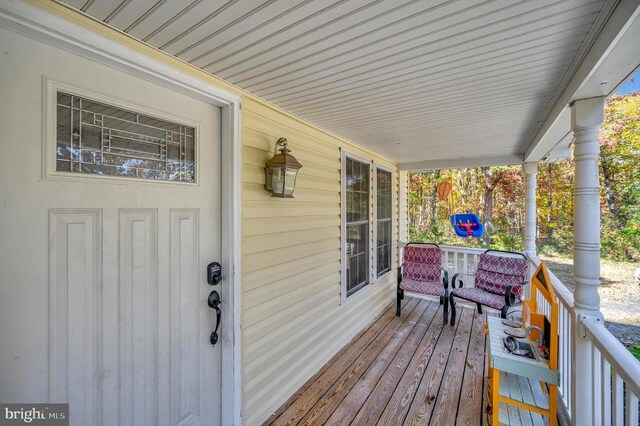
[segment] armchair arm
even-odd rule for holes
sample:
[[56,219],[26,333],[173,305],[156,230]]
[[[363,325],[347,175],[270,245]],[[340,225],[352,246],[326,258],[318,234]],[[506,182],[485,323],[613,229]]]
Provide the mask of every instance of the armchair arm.
[[448,289],[449,279],[448,271],[444,269],[442,269],[443,271],[443,283],[445,290]]
[[401,283],[402,279],[402,264],[398,266],[397,271],[397,284],[399,285]]
[[508,285],[506,289],[505,296],[505,302],[506,306],[512,306],[514,305],[516,300],[516,296],[513,290],[516,287],[521,287],[527,284],[527,283],[528,282],[524,281],[520,284],[513,285]]
[[[455,274],[454,275],[451,281],[452,287],[454,290],[456,281],[457,280],[459,275],[472,276],[473,274],[459,272]],[[459,288],[462,288],[464,284],[464,283],[460,278],[459,281]]]

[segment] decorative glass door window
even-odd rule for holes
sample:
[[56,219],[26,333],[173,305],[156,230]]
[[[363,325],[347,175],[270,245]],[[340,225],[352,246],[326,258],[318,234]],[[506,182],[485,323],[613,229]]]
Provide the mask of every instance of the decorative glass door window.
[[392,185],[391,181],[392,177],[391,173],[378,167],[376,170],[376,192],[377,206],[376,225],[377,239],[376,243],[377,275],[379,277],[391,269],[391,260],[392,204]]
[[346,266],[347,278],[346,287],[348,296],[358,291],[369,283],[369,219],[370,187],[369,164],[357,161],[351,158],[346,158],[346,180],[345,184],[346,206]]
[[80,173],[109,176],[130,177],[143,179],[194,183],[196,179],[196,131],[194,127],[150,116],[82,97],[58,91],[56,109],[56,131],[57,135],[56,154],[56,171],[61,172]]

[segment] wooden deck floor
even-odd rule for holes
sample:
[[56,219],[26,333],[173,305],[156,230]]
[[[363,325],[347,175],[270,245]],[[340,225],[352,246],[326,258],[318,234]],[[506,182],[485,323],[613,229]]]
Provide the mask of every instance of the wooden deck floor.
[[482,421],[485,356],[484,315],[479,315],[473,310],[459,306],[457,326],[442,325],[442,309],[438,302],[406,298],[401,317],[395,317],[395,306],[389,309],[365,331],[344,348],[311,379],[264,424],[271,425],[415,425],[480,425]]

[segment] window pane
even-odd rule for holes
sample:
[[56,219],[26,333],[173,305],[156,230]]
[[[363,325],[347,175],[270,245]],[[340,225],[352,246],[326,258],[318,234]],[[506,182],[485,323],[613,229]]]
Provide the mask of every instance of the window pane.
[[370,184],[369,165],[347,157],[345,167],[346,231],[346,260],[347,272],[346,276],[347,282],[347,295],[351,295],[369,283],[369,248],[370,240],[369,216]]
[[347,293],[348,295],[360,288],[364,285],[368,283],[368,250],[369,245],[368,243],[369,225],[367,223],[356,225],[347,225],[347,270]]
[[369,210],[369,168],[368,164],[364,164],[355,160],[346,159],[346,180],[345,184],[347,208],[347,223],[368,220]]
[[132,177],[155,180],[187,182],[195,182],[195,128],[142,114],[70,94],[57,92],[56,122],[57,144],[56,151],[57,171],[65,172]]
[[391,218],[392,203],[391,202],[391,173],[380,169],[377,169],[377,215],[378,219],[387,218]]
[[377,275],[380,276],[391,269],[391,227],[392,205],[392,190],[391,173],[377,168],[376,179],[376,183],[377,189],[376,193],[377,205],[377,239],[376,243],[377,269]]
[[377,272],[378,276],[390,270],[391,268],[391,223],[390,219],[385,221],[378,221],[377,228],[378,233],[377,248]]

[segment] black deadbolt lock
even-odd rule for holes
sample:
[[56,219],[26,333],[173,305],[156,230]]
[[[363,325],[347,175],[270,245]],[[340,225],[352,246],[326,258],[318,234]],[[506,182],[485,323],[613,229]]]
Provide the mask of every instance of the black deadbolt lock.
[[207,267],[207,280],[208,284],[212,285],[216,285],[220,283],[222,279],[221,265],[217,262],[211,262]]

